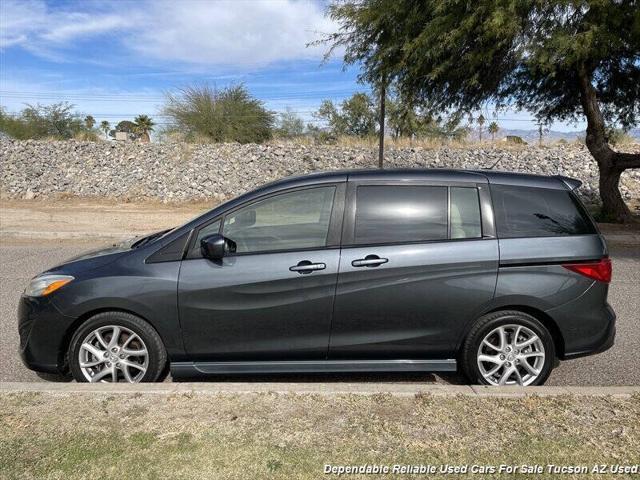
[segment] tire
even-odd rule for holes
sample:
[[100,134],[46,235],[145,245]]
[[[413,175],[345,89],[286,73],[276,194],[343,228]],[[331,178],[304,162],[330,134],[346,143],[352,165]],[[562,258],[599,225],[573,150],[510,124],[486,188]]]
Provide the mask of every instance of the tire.
[[[555,363],[555,348],[553,338],[545,326],[533,316],[519,311],[497,311],[485,315],[478,320],[465,339],[460,355],[461,369],[471,383],[485,385],[518,385],[531,386],[544,384],[551,372]],[[514,344],[513,337],[517,334],[519,339]]]
[[137,316],[123,312],[112,311],[100,313],[90,318],[79,327],[72,337],[68,351],[68,364],[74,379],[79,382],[99,381],[104,382],[120,381],[131,382],[155,382],[163,380],[167,372],[167,354],[161,338],[152,326]]

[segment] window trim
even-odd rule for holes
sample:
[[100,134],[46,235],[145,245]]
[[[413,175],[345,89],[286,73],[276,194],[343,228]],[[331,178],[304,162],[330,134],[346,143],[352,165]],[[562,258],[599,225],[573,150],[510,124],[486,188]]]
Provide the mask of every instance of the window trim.
[[205,222],[193,229],[191,235],[184,259],[187,260],[204,258],[199,254],[189,254],[195,245],[195,242],[201,229],[220,220],[220,225],[218,233],[222,234],[226,217],[241,209],[256,203],[281,195],[299,191],[330,187],[334,189],[334,195],[326,241],[324,246],[293,249],[283,249],[252,252],[239,252],[225,255],[231,257],[257,255],[324,250],[340,248],[342,227],[345,203],[346,181],[342,182],[320,183],[289,188],[280,190],[256,197],[252,198],[241,204],[236,206]]
[[[487,184],[482,183],[418,180],[403,181],[393,180],[365,180],[363,181],[349,181],[346,197],[346,203],[343,226],[342,243],[343,248],[361,247],[366,248],[371,247],[451,242],[472,241],[495,239],[494,219]],[[433,187],[447,187],[447,239],[442,239],[370,243],[355,243],[356,212],[357,208],[356,200],[357,190],[359,186],[380,186],[395,187],[410,186]],[[451,187],[475,188],[478,192],[481,221],[481,237],[451,239],[450,231],[450,191]]]
[[[452,241],[455,240],[466,240],[481,239],[485,238],[483,220],[482,207],[482,203],[478,187],[470,186],[462,187],[453,185],[448,187],[448,216],[447,214],[448,222],[448,239]],[[451,217],[451,200],[452,188],[471,188],[476,191],[478,206],[478,210],[480,222],[480,236],[470,237],[455,238],[455,239],[451,237],[452,226]]]

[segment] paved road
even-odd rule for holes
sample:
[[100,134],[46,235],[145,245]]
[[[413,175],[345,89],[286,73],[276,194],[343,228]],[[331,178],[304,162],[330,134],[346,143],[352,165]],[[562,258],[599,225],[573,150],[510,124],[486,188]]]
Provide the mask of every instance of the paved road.
[[[547,385],[640,385],[639,355],[640,349],[640,247],[611,247],[614,266],[614,279],[610,291],[610,302],[618,315],[618,332],[615,347],[602,354],[562,363],[553,373]],[[0,244],[0,381],[61,381],[56,377],[41,378],[23,366],[17,356],[18,340],[15,312],[18,298],[30,278],[40,272],[94,245],[72,241],[56,241],[38,242],[1,239]],[[387,374],[349,375],[333,375],[263,376],[254,379],[260,381],[319,382],[381,382],[396,383],[415,382],[460,384],[465,381],[458,375],[411,374],[407,375]],[[252,379],[245,377],[217,379],[244,382]]]

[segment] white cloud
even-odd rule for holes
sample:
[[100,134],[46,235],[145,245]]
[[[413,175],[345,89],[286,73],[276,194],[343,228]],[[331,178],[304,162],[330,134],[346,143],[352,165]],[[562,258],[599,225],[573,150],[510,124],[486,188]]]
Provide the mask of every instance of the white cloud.
[[2,20],[0,35],[0,48],[21,46],[33,52],[42,51],[53,57],[55,52],[74,47],[76,41],[109,34],[113,42],[122,42],[118,47],[133,53],[140,63],[163,61],[206,66],[217,65],[244,67],[258,67],[281,61],[320,58],[325,49],[321,46],[307,47],[308,43],[318,39],[321,34],[334,31],[336,26],[324,16],[323,7],[315,0],[279,0],[185,1],[161,0],[136,3],[113,2],[96,10],[96,4],[80,2],[60,8],[52,8],[41,0],[1,0]]
[[182,61],[197,64],[220,64],[245,66],[264,65],[277,61],[310,58],[321,58],[324,47],[306,47],[307,43],[316,40],[321,32],[331,32],[336,28],[324,15],[322,8],[317,2],[307,1],[279,0],[253,1],[237,0],[214,2],[192,2],[187,5],[183,2],[166,1],[153,3],[153,9],[148,12],[148,23],[139,27],[135,33],[135,48],[145,55],[160,59]]
[[54,24],[49,30],[42,34],[42,38],[49,41],[64,43],[83,36],[88,37],[131,26],[134,24],[133,19],[117,15],[94,15],[83,13],[70,13],[64,15],[57,24]]
[[25,43],[36,32],[41,29],[46,22],[46,8],[43,2],[34,0],[27,0],[23,1],[13,0],[2,0],[0,3],[0,48],[4,48]]

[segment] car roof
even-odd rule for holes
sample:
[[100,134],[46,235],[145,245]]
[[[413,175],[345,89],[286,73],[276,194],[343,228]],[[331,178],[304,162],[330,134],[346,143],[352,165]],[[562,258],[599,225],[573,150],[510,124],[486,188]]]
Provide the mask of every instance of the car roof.
[[309,174],[289,177],[277,180],[259,187],[257,191],[288,188],[320,183],[352,181],[395,181],[428,180],[448,182],[460,182],[483,183],[557,189],[573,189],[580,185],[579,181],[558,175],[550,176],[501,171],[491,170],[477,170],[426,168],[409,168],[397,169],[359,169],[316,172]]

